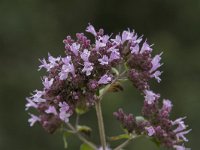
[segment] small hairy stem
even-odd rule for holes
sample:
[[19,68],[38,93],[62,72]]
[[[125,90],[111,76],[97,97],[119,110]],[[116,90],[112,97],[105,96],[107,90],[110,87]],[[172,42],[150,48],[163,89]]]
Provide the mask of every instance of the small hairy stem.
[[112,150],[120,150],[129,144],[130,140],[131,142],[132,140],[137,138],[141,136],[142,135],[132,135],[132,137],[128,139],[121,144]]
[[85,138],[77,131],[75,127],[74,127],[69,123],[67,123],[67,125],[74,133],[75,134],[77,135],[80,140],[88,145],[95,150],[98,148],[94,145],[96,144],[93,144],[93,143],[89,141]]
[[79,114],[77,114],[76,119],[76,120],[75,124],[76,130],[79,124]]
[[100,101],[97,101],[95,106],[96,110],[97,117],[98,121],[99,131],[101,144],[103,149],[104,150],[106,149],[106,144],[105,131],[103,119],[101,107],[101,105]]
[[128,143],[133,139],[129,139],[127,140],[115,148],[114,150],[120,150],[126,146],[127,144],[128,146]]

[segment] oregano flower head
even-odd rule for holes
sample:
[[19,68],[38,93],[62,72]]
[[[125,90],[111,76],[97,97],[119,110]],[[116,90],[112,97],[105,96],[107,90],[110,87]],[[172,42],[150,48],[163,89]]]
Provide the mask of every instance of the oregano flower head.
[[[185,136],[189,131],[183,120],[186,118],[180,118],[174,121],[170,120],[169,116],[173,105],[170,100],[165,99],[160,101],[160,94],[156,94],[150,89],[149,80],[152,79],[156,79],[157,83],[161,81],[160,75],[163,73],[158,69],[162,66],[161,59],[162,53],[152,56],[153,47],[147,41],[137,35],[134,30],[126,30],[115,36],[105,34],[103,29],[96,30],[90,23],[85,31],[92,34],[94,38],[90,39],[83,33],[77,33],[75,39],[68,35],[63,41],[65,50],[62,56],[54,57],[49,52],[47,60],[46,58],[40,59],[41,64],[38,70],[45,69],[46,71],[46,75],[42,77],[43,90],[36,90],[27,98],[26,111],[30,108],[36,109],[38,113],[37,115],[30,114],[31,118],[28,120],[32,127],[37,121],[48,133],[53,133],[63,125],[68,123],[73,115],[79,110],[86,111],[95,106],[97,102],[101,101],[104,94],[108,91],[119,91],[112,89],[117,88],[122,89],[120,82],[124,79],[129,79],[144,98],[144,105],[141,112],[142,112],[143,117],[139,119],[132,114],[127,114],[121,109],[114,113],[114,115],[121,123],[123,128],[126,129],[128,134],[145,135],[153,139],[158,143],[168,148],[174,148],[178,150],[183,150],[185,149],[182,143],[188,141]],[[105,150],[105,146],[100,148]],[[163,106],[159,106],[161,102]]]

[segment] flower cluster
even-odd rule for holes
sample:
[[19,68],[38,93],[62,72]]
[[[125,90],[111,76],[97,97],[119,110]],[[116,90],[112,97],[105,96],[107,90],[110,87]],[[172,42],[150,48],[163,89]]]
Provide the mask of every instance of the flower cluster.
[[178,150],[183,150],[187,149],[182,145],[183,142],[187,142],[189,140],[184,136],[192,130],[187,130],[187,124],[186,126],[183,120],[186,117],[177,119],[174,121],[169,119],[169,116],[172,108],[172,104],[170,100],[165,99],[161,102],[163,102],[162,107],[159,106],[159,100],[160,96],[153,93],[154,92],[148,92],[150,93],[146,93],[144,103],[144,107],[143,105],[142,111],[143,117],[146,119],[138,120],[131,114],[125,114],[122,109],[119,109],[116,113],[115,111],[114,116],[122,123],[122,127],[126,129],[129,133],[134,133],[139,135],[143,135],[143,134],[153,138],[159,143],[164,146],[168,148],[174,148]]
[[137,134],[146,134],[151,137],[153,137],[167,147],[172,147],[180,150],[183,146],[179,144],[182,140],[187,141],[184,135],[189,132],[189,130],[185,130],[187,126],[183,123],[183,118],[173,121],[169,120],[169,115],[172,105],[169,100],[164,100],[162,109],[161,107],[160,109],[158,100],[161,95],[153,93],[150,89],[149,80],[154,78],[159,82],[161,81],[160,76],[162,72],[158,70],[162,63],[160,63],[162,53],[152,57],[152,45],[150,45],[133,31],[126,30],[112,38],[110,35],[105,34],[103,29],[96,30],[93,26],[89,24],[85,31],[93,35],[94,39],[90,40],[84,33],[77,33],[75,39],[68,35],[63,41],[65,48],[65,56],[54,57],[50,54],[48,54],[48,59],[40,59],[41,64],[38,70],[45,69],[47,73],[42,78],[43,90],[35,90],[31,96],[27,98],[26,110],[33,108],[37,110],[38,115],[34,115],[30,113],[31,118],[28,120],[32,127],[37,121],[47,132],[51,133],[55,132],[63,124],[68,123],[70,118],[77,109],[83,109],[87,110],[95,105],[95,103],[101,99],[101,90],[108,85],[113,85],[124,78],[128,78],[137,89],[143,94],[145,99],[142,111],[145,121],[139,121],[131,114],[125,114],[120,108],[118,112],[113,113],[122,124],[123,128],[127,129],[129,133],[135,132]]

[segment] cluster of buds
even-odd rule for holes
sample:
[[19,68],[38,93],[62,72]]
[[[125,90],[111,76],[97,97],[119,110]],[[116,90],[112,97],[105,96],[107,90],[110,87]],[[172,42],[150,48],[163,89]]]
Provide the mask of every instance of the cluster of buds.
[[[144,122],[137,122],[137,119],[133,115],[124,113],[121,109],[117,112],[113,113],[117,118],[128,131],[130,133],[134,132],[138,134],[142,134],[147,133],[147,135],[154,137],[167,147],[180,148],[179,142],[181,138],[186,141],[184,135],[190,131],[184,131],[186,127],[181,119],[174,121],[169,120],[169,113],[171,110],[171,103],[168,99],[163,101],[163,107],[160,109],[158,105],[158,100],[160,96],[150,91],[149,80],[154,78],[159,82],[161,81],[160,76],[162,72],[157,69],[162,65],[160,62],[162,53],[152,57],[152,45],[150,45],[135,33],[134,31],[126,30],[112,38],[111,36],[105,34],[103,29],[96,30],[90,23],[86,30],[86,31],[94,36],[93,43],[91,41],[84,33],[77,33],[75,39],[68,35],[63,41],[65,48],[65,56],[54,57],[50,54],[48,54],[48,59],[40,59],[41,64],[38,70],[45,69],[48,74],[41,78],[44,86],[42,90],[35,90],[31,96],[27,98],[26,110],[33,108],[37,110],[38,115],[34,115],[30,113],[31,118],[28,120],[32,127],[37,121],[47,132],[51,133],[55,132],[63,124],[68,123],[70,118],[77,109],[83,109],[87,110],[95,105],[95,103],[101,99],[100,90],[109,85],[110,85],[120,82],[120,78],[127,78],[131,80],[133,84],[145,97],[143,110],[143,114],[146,119]],[[178,125],[177,129],[173,128]]]

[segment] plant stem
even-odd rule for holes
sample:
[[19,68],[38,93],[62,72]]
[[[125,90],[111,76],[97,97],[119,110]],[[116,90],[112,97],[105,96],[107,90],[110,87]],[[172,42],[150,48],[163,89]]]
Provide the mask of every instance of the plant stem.
[[77,114],[76,119],[76,120],[75,124],[76,130],[79,124],[79,114]]
[[67,123],[67,126],[77,135],[79,139],[88,145],[95,150],[98,148],[93,144],[93,143],[89,141],[80,134],[75,128],[76,127],[74,127],[69,123]]
[[112,82],[109,87],[105,88],[107,89],[104,89],[103,93],[99,96],[99,100],[97,101],[95,106],[96,110],[97,117],[98,121],[99,131],[101,144],[103,149],[104,150],[106,149],[106,140],[105,131],[103,119],[101,105],[101,101],[103,97],[107,92],[110,86],[113,84],[122,76],[126,73],[126,70],[124,71],[115,78]]
[[141,135],[132,135],[132,137],[128,139],[121,144],[112,150],[120,150],[129,144],[129,142],[133,140],[134,139],[141,137]]
[[95,106],[96,110],[97,117],[98,121],[99,131],[101,144],[103,149],[104,150],[106,149],[106,144],[105,131],[103,119],[101,105],[100,101],[101,100],[97,101]]
[[128,144],[132,139],[129,139],[127,140],[115,148],[114,150],[120,150]]

